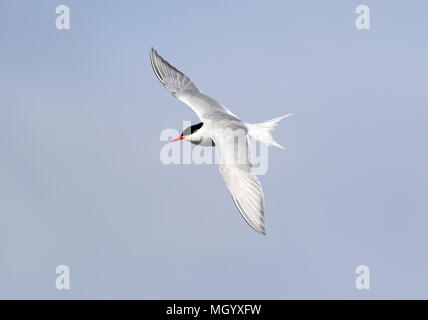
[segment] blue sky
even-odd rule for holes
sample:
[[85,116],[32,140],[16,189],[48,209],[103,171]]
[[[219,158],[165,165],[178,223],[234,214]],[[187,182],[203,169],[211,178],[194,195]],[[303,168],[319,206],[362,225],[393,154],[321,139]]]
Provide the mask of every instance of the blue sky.
[[[426,150],[428,103],[426,87],[428,70],[426,2],[356,1],[163,1],[4,1],[0,1],[0,153],[0,298],[90,298],[239,298],[284,299],[307,298],[428,298],[427,217],[428,154]],[[275,129],[274,137],[287,150],[269,149],[269,170],[260,178],[265,194],[267,236],[263,237],[249,228],[236,210],[216,166],[204,165],[163,165],[158,157],[161,149],[160,132],[169,127],[181,131],[183,120],[199,122],[192,110],[174,98],[161,86],[150,67],[149,50],[151,46],[187,75],[207,94],[218,100],[246,122],[258,122],[294,112]],[[71,30],[55,29],[55,8],[62,3],[71,7]],[[63,264],[71,268],[71,290],[55,289],[55,266]],[[355,8],[364,3],[371,9],[371,30],[355,29]],[[364,264],[371,270],[371,290],[355,289],[355,267]]]

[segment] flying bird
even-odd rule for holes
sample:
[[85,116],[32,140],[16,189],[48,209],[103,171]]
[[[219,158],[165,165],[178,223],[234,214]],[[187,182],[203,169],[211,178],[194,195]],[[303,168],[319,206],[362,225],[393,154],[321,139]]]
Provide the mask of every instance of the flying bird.
[[264,207],[264,196],[260,182],[252,172],[251,154],[249,142],[249,138],[259,141],[267,145],[282,148],[272,137],[271,132],[280,120],[293,114],[289,114],[267,121],[254,124],[245,123],[225,107],[215,100],[201,92],[199,88],[185,75],[170,64],[159,55],[155,49],[151,48],[150,58],[154,72],[159,80],[171,93],[175,97],[189,106],[197,115],[201,122],[185,129],[181,135],[170,141],[173,142],[183,140],[202,146],[214,146],[218,148],[220,155],[220,161],[219,168],[228,189],[239,211],[250,226],[259,233],[265,234]]

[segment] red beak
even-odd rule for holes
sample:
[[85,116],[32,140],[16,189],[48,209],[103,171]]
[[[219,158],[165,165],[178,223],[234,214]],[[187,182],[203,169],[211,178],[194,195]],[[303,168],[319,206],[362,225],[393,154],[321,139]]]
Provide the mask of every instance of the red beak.
[[181,136],[177,137],[173,139],[170,141],[171,143],[174,142],[184,139],[184,136]]

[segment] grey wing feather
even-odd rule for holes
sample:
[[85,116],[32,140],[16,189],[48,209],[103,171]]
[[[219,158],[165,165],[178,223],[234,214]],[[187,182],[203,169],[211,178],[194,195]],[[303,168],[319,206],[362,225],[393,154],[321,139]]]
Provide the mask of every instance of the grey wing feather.
[[200,93],[199,88],[186,76],[181,72],[171,65],[160,56],[154,48],[151,48],[151,62],[154,72],[162,84],[175,96],[181,93],[191,93],[195,94]]
[[256,176],[241,169],[224,166],[220,166],[220,171],[222,174],[225,182],[231,194],[235,204],[241,214],[246,221],[253,229],[262,234],[265,234],[264,209],[264,198],[262,189],[259,181]]
[[264,197],[261,185],[258,179],[251,171],[251,154],[247,137],[240,139],[237,144],[232,143],[228,137],[214,136],[215,146],[219,149],[221,161],[219,168],[228,189],[239,211],[246,221],[253,229],[262,234],[265,234],[264,207]]
[[160,81],[172,94],[172,95],[192,108],[200,119],[208,117],[216,117],[220,115],[224,117],[230,117],[236,120],[236,116],[232,114],[229,110],[213,99],[203,94],[200,90],[190,79],[160,56],[155,49],[151,48],[151,55],[150,53],[152,67],[157,77]]

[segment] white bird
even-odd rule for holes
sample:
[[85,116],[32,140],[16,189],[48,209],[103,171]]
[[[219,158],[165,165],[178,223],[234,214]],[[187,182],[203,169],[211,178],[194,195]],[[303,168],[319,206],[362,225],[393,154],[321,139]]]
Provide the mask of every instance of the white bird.
[[188,77],[171,65],[158,54],[156,50],[151,47],[151,62],[154,72],[162,84],[177,98],[189,106],[201,120],[200,124],[193,125],[184,130],[182,135],[170,141],[186,140],[192,143],[203,146],[216,146],[219,150],[221,160],[219,166],[220,171],[236,205],[239,211],[251,227],[261,234],[265,234],[264,209],[264,197],[260,182],[251,170],[251,155],[248,137],[271,146],[282,148],[271,136],[271,132],[281,119],[293,115],[290,114],[260,123],[250,124],[242,121],[225,107],[213,99],[204,94],[200,90]]

